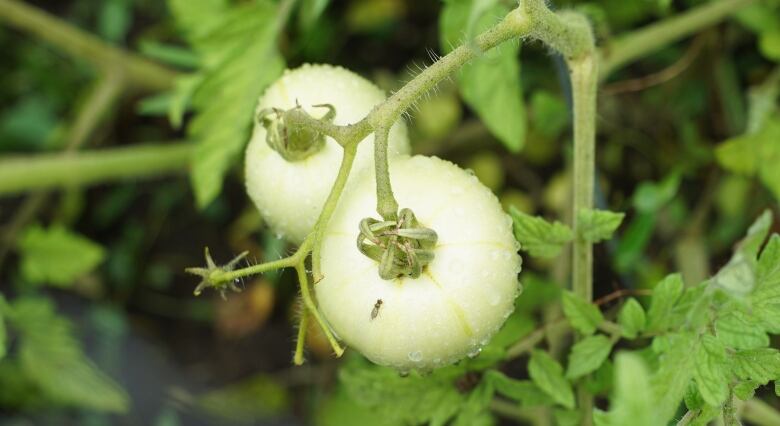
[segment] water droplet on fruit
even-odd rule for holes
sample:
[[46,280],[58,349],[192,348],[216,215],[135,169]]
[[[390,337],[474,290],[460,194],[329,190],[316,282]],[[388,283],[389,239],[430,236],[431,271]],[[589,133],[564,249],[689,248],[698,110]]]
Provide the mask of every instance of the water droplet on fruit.
[[470,351],[467,355],[469,358],[473,358],[477,356],[481,353],[482,349],[481,347],[476,347]]
[[419,351],[412,351],[414,352],[409,352],[408,355],[409,360],[413,362],[418,362],[422,360],[422,353]]
[[497,306],[499,303],[501,299],[501,295],[497,292],[493,292],[490,297],[490,301],[489,301],[491,306]]

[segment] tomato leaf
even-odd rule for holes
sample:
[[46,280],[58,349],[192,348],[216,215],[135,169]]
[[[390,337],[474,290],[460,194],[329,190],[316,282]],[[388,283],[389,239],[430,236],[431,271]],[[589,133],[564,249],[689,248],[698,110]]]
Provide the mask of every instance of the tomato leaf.
[[517,380],[509,377],[497,370],[487,370],[483,379],[491,382],[496,392],[505,397],[516,401],[527,407],[542,406],[548,406],[553,404],[554,400],[531,381],[525,380]]
[[36,224],[25,229],[17,245],[21,255],[21,271],[25,279],[33,283],[42,283],[47,282],[62,287],[69,285],[77,278],[89,272],[101,263],[105,256],[103,248],[90,240],[59,225],[54,225],[46,230]]
[[638,355],[624,352],[617,355],[615,361],[615,389],[610,412],[605,415],[599,415],[606,417],[604,424],[617,425],[655,426],[664,424],[656,410],[650,384],[650,375],[643,361]]
[[177,21],[200,58],[202,67],[197,77],[187,76],[178,84],[170,116],[176,121],[181,114],[182,106],[190,97],[196,114],[188,128],[188,134],[196,143],[191,174],[191,180],[198,206],[205,207],[220,193],[224,176],[239,158],[248,139],[256,103],[263,89],[282,73],[285,63],[276,46],[278,24],[275,18],[277,7],[268,0],[244,3],[228,8],[223,0],[198,0],[199,6],[180,0],[171,0],[170,4]]
[[20,334],[19,356],[23,370],[48,398],[63,405],[80,407],[109,412],[127,412],[129,405],[128,395],[113,380],[97,369],[91,361],[84,355],[78,342],[73,335],[70,322],[56,314],[52,305],[47,299],[36,298],[18,299],[12,306],[8,316],[11,324]]
[[646,321],[645,311],[639,302],[633,298],[629,298],[621,309],[618,315],[618,323],[621,327],[621,331],[623,336],[630,339],[634,339],[645,327]]
[[515,238],[521,245],[521,250],[527,251],[531,256],[545,258],[549,258],[556,257],[560,252],[564,244],[568,243],[572,238],[572,232],[570,228],[559,222],[547,222],[542,218],[529,215],[520,211],[513,207],[510,207],[510,214],[513,220]]
[[611,340],[603,335],[599,334],[584,338],[573,346],[569,356],[569,360],[566,373],[567,379],[577,379],[598,369],[608,357],[612,349],[613,344]]
[[683,292],[683,283],[681,275],[677,274],[669,275],[654,287],[650,307],[647,314],[647,331],[660,331],[669,327],[671,322],[671,314],[675,304]]
[[575,400],[573,391],[571,385],[565,378],[563,374],[563,368],[558,362],[545,352],[540,350],[533,350],[531,356],[528,366],[529,375],[535,384],[552,398],[556,402],[564,407],[572,409],[575,405]]
[[766,385],[770,380],[775,380],[780,378],[780,351],[774,348],[759,348],[739,351],[730,357],[730,362],[736,376],[744,380],[752,380]]
[[[354,362],[340,369],[339,378],[351,398],[359,403],[372,409],[392,423],[405,424],[414,424],[429,423],[442,425],[457,414],[466,398],[453,385],[454,379],[464,371],[457,367],[449,367],[436,370],[429,376],[423,377],[413,371],[406,377],[400,377],[396,370],[369,365],[358,365]],[[386,404],[391,400],[393,404]]]
[[[519,44],[511,43],[504,44],[481,55],[463,67],[458,73],[457,82],[464,100],[476,113],[491,132],[495,136],[511,151],[516,152],[520,150],[524,143],[526,128],[525,108],[520,83],[520,67],[518,58]],[[464,29],[469,40],[494,24],[498,16],[503,16],[510,10],[496,0],[447,1],[445,3],[440,20],[440,35],[442,50],[448,52],[463,42]]]
[[707,335],[702,338],[701,343],[696,351],[694,376],[700,393],[704,401],[709,405],[718,406],[728,397],[728,366],[726,362],[725,349],[721,342],[713,336]]
[[586,335],[590,335],[594,333],[596,329],[605,319],[597,306],[584,300],[570,291],[564,291],[562,294],[562,302],[564,314],[575,329]]
[[579,223],[579,234],[585,240],[595,243],[612,238],[613,233],[621,224],[625,214],[603,210],[585,209],[580,209],[577,214]]

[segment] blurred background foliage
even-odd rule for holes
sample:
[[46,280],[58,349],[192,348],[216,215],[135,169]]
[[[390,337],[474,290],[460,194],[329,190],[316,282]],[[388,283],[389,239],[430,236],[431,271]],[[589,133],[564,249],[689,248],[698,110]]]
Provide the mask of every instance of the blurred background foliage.
[[[336,361],[314,327],[307,340],[309,364],[291,367],[297,292],[293,275],[285,271],[242,282],[243,294],[225,299],[192,296],[194,281],[183,269],[199,262],[205,245],[222,261],[246,249],[252,262],[277,258],[291,249],[267,231],[243,189],[240,161],[258,94],[286,68],[313,61],[338,64],[364,75],[391,93],[452,45],[488,26],[511,7],[512,1],[485,2],[492,8],[480,15],[463,14],[453,0],[311,0],[291,1],[168,0],[36,0],[25,3],[53,15],[45,19],[75,27],[160,68],[137,82],[122,74],[127,56],[99,56],[88,50],[74,53],[37,33],[55,32],[56,27],[19,28],[12,17],[18,1],[0,0],[0,157],[116,148],[151,142],[187,147],[187,160],[171,170],[176,175],[145,180],[127,179],[94,187],[67,186],[55,192],[7,193],[0,200],[0,421],[4,424],[146,424],[161,425],[250,423],[339,425],[394,424],[394,417],[373,412],[371,384],[398,378],[384,369],[371,369],[353,352]],[[670,271],[680,271],[686,282],[700,283],[728,260],[733,244],[767,205],[776,211],[780,197],[780,10],[776,1],[763,1],[743,9],[735,17],[613,72],[600,89],[598,120],[598,207],[628,213],[616,239],[596,248],[596,299],[622,289],[649,289]],[[505,208],[569,221],[570,98],[563,62],[538,44],[513,43],[485,56],[416,104],[408,116],[414,152],[444,157],[472,170],[499,197]],[[402,382],[393,406],[421,422],[432,418],[421,405],[469,404],[457,389],[425,388],[433,381],[492,364],[491,348],[499,351],[559,313],[550,308],[569,274],[566,261],[529,259],[520,278],[526,289],[507,325],[479,357],[435,375],[433,379]],[[586,12],[606,53],[614,36],[706,3],[702,0],[555,1],[555,8]],[[592,392],[605,396],[611,388],[611,362],[593,376]],[[504,372],[523,371],[523,365],[508,363]]]

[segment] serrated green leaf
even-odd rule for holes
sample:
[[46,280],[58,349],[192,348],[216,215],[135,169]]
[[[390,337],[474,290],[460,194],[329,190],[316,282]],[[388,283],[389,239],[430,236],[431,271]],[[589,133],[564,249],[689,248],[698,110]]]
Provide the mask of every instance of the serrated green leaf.
[[23,370],[49,399],[63,405],[87,408],[99,411],[116,412],[126,412],[129,404],[128,398],[124,391],[108,377],[97,369],[93,364],[82,352],[79,344],[72,334],[71,325],[66,319],[56,315],[50,302],[45,299],[21,299],[14,303],[9,318],[14,328],[20,331],[20,343],[19,356]]
[[454,387],[454,380],[464,373],[459,367],[449,367],[436,370],[425,378],[416,372],[412,372],[406,377],[400,377],[397,371],[392,369],[366,365],[347,365],[340,370],[339,378],[351,398],[362,405],[373,409],[380,415],[395,423],[408,424],[430,423],[434,425],[443,425],[458,413],[466,397]]
[[650,379],[653,392],[654,410],[654,418],[661,422],[667,422],[672,418],[685,394],[693,375],[693,371],[695,367],[695,354],[698,343],[694,334],[686,332],[667,334],[665,349],[658,357],[658,367]]
[[763,385],[780,377],[780,351],[773,348],[760,348],[738,351],[730,357],[730,363],[736,376],[744,380],[750,380],[755,381]]
[[613,342],[604,335],[598,334],[583,339],[574,345],[569,355],[569,361],[567,366],[566,377],[569,379],[576,379],[597,370],[608,357],[612,350]]
[[761,323],[751,315],[741,310],[731,309],[719,315],[714,324],[718,340],[728,347],[739,349],[751,349],[769,346],[769,337],[764,330]]
[[229,8],[221,1],[198,0],[208,12],[194,11],[191,3],[178,0],[170,0],[170,4],[181,27],[185,28],[188,40],[201,58],[202,68],[196,77],[183,77],[170,112],[173,124],[177,123],[184,105],[191,94],[191,101],[196,113],[188,129],[188,135],[197,143],[190,175],[198,206],[205,207],[220,193],[224,176],[239,158],[248,139],[256,103],[263,89],[281,74],[286,64],[275,46],[280,23],[275,19],[277,8],[270,0],[261,0],[239,4]]
[[675,304],[683,293],[683,284],[681,275],[677,274],[670,274],[654,287],[650,307],[647,313],[647,330],[655,332],[667,329],[670,325],[670,315]]
[[562,294],[562,304],[564,313],[573,328],[586,335],[590,335],[594,333],[597,328],[605,319],[597,306],[584,300],[570,291],[564,291]]
[[260,374],[219,389],[213,390],[198,396],[195,400],[195,404],[200,408],[213,415],[239,422],[250,422],[279,416],[288,410],[291,398],[287,389],[267,375]]
[[605,240],[611,239],[614,232],[621,224],[625,214],[603,210],[585,209],[581,209],[578,213],[579,229],[580,237],[587,241],[595,243]]
[[622,307],[618,315],[618,323],[621,327],[621,332],[623,336],[629,339],[634,339],[640,332],[644,330],[646,322],[646,317],[645,312],[641,304],[635,298],[629,298]]
[[[520,69],[518,57],[519,44],[505,43],[473,60],[459,71],[457,82],[464,100],[476,113],[491,132],[510,150],[516,152],[520,150],[524,143],[526,128],[525,110],[520,83]],[[440,35],[442,48],[446,53],[463,42],[464,30],[466,37],[470,38],[493,25],[499,16],[504,16],[510,9],[496,0],[471,0],[469,1],[446,1],[440,20]]]
[[760,384],[760,383],[753,381],[743,381],[734,386],[733,389],[734,395],[738,397],[741,400],[746,401],[753,398],[756,390]]
[[18,246],[21,256],[21,271],[25,279],[33,283],[42,283],[46,282],[60,286],[65,286],[72,283],[75,279],[89,272],[100,264],[103,260],[105,255],[102,247],[94,242],[59,225],[53,225],[46,230],[36,224],[25,229],[18,242]]
[[780,333],[780,265],[780,236],[773,235],[761,254],[757,264],[756,279],[756,286],[749,298],[752,309],[751,314],[761,326],[765,330],[774,334]]
[[510,214],[513,220],[515,238],[521,245],[521,249],[528,252],[531,256],[545,258],[551,258],[558,255],[564,244],[568,243],[573,237],[571,229],[567,226],[557,221],[551,223],[539,217],[532,216],[522,212],[513,207],[510,207]]
[[780,235],[774,234],[770,239],[758,260],[756,275],[756,284],[753,295],[756,299],[775,299],[780,297]]
[[695,368],[694,375],[700,394],[706,403],[713,406],[720,406],[728,396],[728,365],[726,361],[725,349],[720,341],[711,335],[706,335],[702,339],[695,356]]
[[519,380],[513,379],[496,370],[488,370],[484,376],[484,380],[490,381],[496,392],[505,397],[517,401],[524,407],[545,406],[553,405],[554,401],[551,397],[532,382],[527,380]]
[[635,354],[623,352],[618,354],[615,359],[615,390],[609,414],[609,424],[616,425],[653,426],[658,426],[666,424],[658,414],[651,389],[649,373],[641,358]]
[[575,404],[574,394],[570,383],[564,378],[562,366],[549,355],[545,352],[540,350],[533,350],[528,365],[529,374],[534,383],[560,405],[570,409],[574,408]]

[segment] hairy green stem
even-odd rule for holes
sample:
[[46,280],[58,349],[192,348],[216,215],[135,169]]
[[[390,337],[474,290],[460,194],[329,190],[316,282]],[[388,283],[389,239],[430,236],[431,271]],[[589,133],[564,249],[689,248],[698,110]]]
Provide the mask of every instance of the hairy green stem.
[[704,28],[714,25],[743,8],[755,2],[755,0],[715,0],[676,16],[667,18],[657,23],[619,37],[601,50],[602,60],[600,70],[600,78],[604,79],[616,70],[663,47],[699,31]]
[[306,308],[302,306],[300,312],[300,320],[298,326],[298,331],[296,341],[296,347],[293,359],[293,363],[299,366],[304,363],[304,352],[306,335],[308,326],[308,322],[309,318]]
[[240,269],[220,272],[212,276],[211,278],[217,281],[226,282],[234,280],[245,276],[259,274],[266,272],[295,266],[302,262],[294,255],[275,260],[254,265]]
[[528,16],[522,9],[518,8],[510,12],[504,19],[469,42],[458,47],[428,67],[391,96],[383,103],[379,105],[363,120],[371,124],[371,128],[389,127],[422,95],[433,88],[442,80],[471,60],[488,50],[508,40],[527,35],[530,31],[535,21],[534,17]]
[[320,313],[310,292],[308,278],[304,264],[300,263],[295,267],[300,285],[302,298],[305,306],[320,326],[329,342],[336,355],[340,357],[343,354],[344,350],[337,341],[330,328]]
[[316,282],[322,278],[321,268],[321,262],[320,249],[325,229],[337,205],[348,179],[357,151],[358,140],[353,143],[347,144],[344,148],[341,164],[335,181],[318,219],[313,232],[312,266],[313,276]]
[[595,173],[595,155],[597,76],[597,57],[593,55],[586,55],[579,59],[568,61],[572,85],[574,134],[573,229],[575,237],[573,245],[573,272],[572,288],[573,292],[588,301],[592,301],[593,291],[593,256],[592,243],[581,236],[579,214],[584,209],[589,209],[593,208]]
[[0,196],[32,190],[77,187],[127,179],[148,178],[168,174],[185,172],[189,164],[193,145],[185,143],[173,143],[171,144],[149,145],[140,144],[125,147],[91,151],[69,155],[58,153],[8,157],[0,159]]
[[0,0],[0,19],[18,29],[32,34],[64,52],[92,63],[98,68],[116,70],[124,74],[130,86],[137,89],[154,91],[170,89],[178,73],[132,53],[108,44],[91,34],[77,28],[54,16],[35,7],[16,0]]
[[376,179],[377,207],[377,213],[385,220],[389,221],[396,220],[399,206],[393,194],[390,178],[388,158],[388,141],[389,127],[376,129],[374,143],[374,155]]

